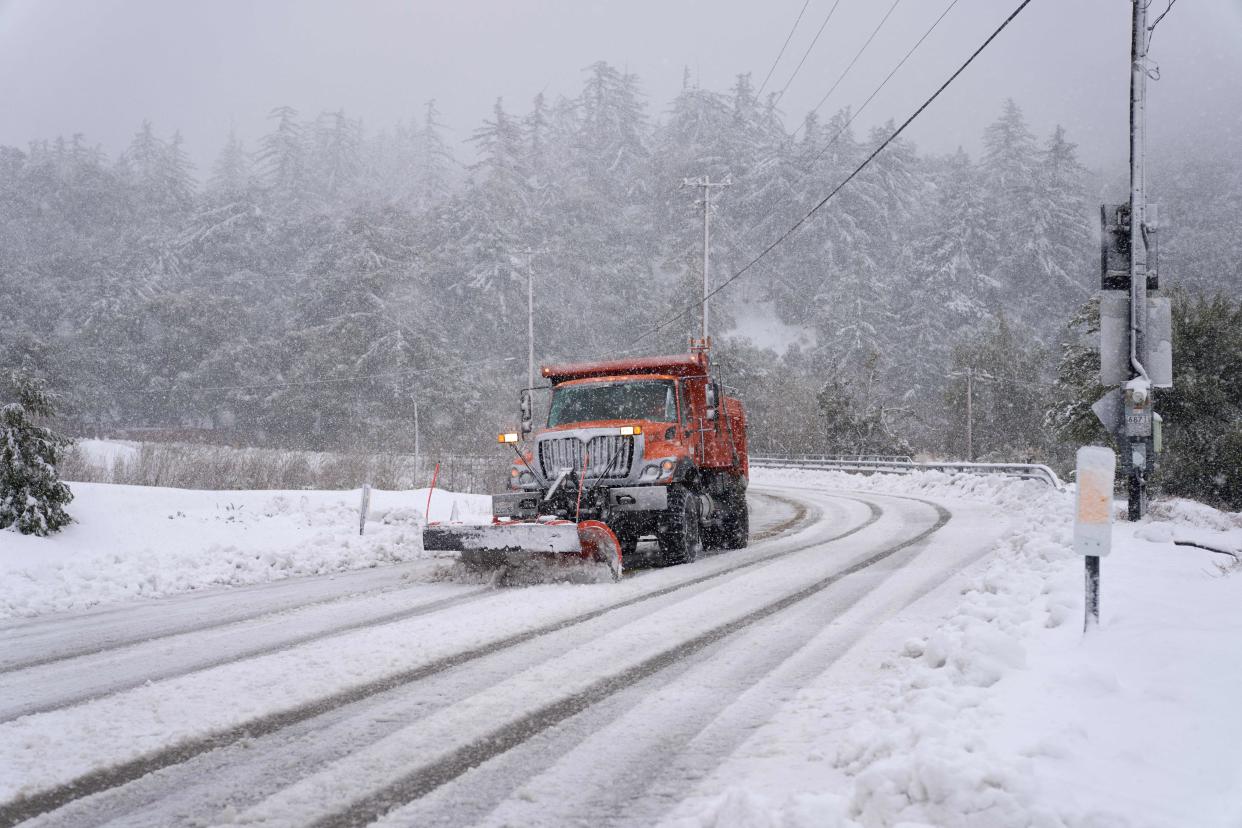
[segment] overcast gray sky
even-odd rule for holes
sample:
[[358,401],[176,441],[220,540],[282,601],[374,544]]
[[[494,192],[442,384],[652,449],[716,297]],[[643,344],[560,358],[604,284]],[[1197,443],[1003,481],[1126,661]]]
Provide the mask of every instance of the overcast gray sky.
[[[252,147],[272,106],[290,104],[308,116],[342,107],[374,129],[391,126],[435,97],[456,142],[466,139],[501,95],[511,111],[522,112],[541,89],[551,98],[578,93],[584,67],[602,58],[639,76],[657,118],[681,86],[685,66],[701,86],[726,91],[737,73],[751,71],[757,86],[771,65],[805,0],[350,0],[0,0],[0,143],[23,146],[31,139],[82,132],[112,153],[123,148],[145,117],[164,135],[181,129],[194,161],[205,166],[215,156],[231,125]],[[924,150],[978,149],[980,133],[1008,95],[1017,99],[1041,137],[1062,122],[1090,165],[1111,167],[1125,158],[1130,4],[1127,0],[1036,0],[928,113],[911,135]],[[1155,153],[1182,139],[1242,142],[1242,0],[1181,0],[1160,25],[1152,45],[1163,79],[1151,86],[1151,134]],[[890,118],[901,120],[955,68],[1017,4],[1017,0],[959,0],[940,26],[863,115],[863,128]],[[781,102],[791,127],[818,102],[890,7],[890,0],[844,0]],[[824,110],[860,103],[946,6],[950,0],[901,0],[887,23]],[[768,88],[782,88],[835,0],[812,0]],[[1153,18],[1167,1],[1152,0]]]

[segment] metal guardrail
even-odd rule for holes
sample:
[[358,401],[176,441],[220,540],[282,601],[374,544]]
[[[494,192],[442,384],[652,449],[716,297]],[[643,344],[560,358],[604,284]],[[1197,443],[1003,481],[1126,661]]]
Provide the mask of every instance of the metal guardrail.
[[821,470],[832,470],[863,474],[884,473],[908,474],[920,471],[938,471],[1003,476],[1040,481],[1058,490],[1064,490],[1064,484],[1048,465],[1015,463],[1011,464],[956,462],[915,462],[909,457],[832,456],[820,455],[752,455],[749,460],[752,466],[772,468],[799,468]]

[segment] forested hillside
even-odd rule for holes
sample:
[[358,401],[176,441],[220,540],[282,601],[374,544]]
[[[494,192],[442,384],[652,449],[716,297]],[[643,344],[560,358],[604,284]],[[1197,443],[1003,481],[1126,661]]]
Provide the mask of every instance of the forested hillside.
[[[718,283],[743,266],[859,164],[892,128],[855,130],[848,111],[797,121],[756,97],[746,74],[724,93],[688,86],[671,102],[648,103],[638,79],[602,62],[589,68],[578,97],[520,105],[499,101],[466,147],[450,147],[433,102],[396,126],[367,130],[344,112],[317,114],[277,108],[257,146],[230,139],[209,171],[192,169],[179,136],[142,123],[126,152],[113,159],[78,134],[0,151],[0,365],[28,365],[62,394],[66,418],[81,432],[137,428],[214,429],[221,441],[316,448],[408,449],[412,444],[412,405],[418,401],[425,445],[435,451],[479,452],[496,427],[510,424],[525,375],[527,267],[535,274],[537,359],[603,358],[624,349],[679,351],[699,323],[692,312],[635,343],[650,328],[695,300],[700,282],[701,217],[685,177],[733,178],[714,200],[713,275]],[[1044,451],[1043,415],[1065,325],[1097,286],[1096,210],[1125,189],[1084,169],[1064,129],[1025,122],[1018,102],[1008,101],[985,132],[981,157],[921,155],[909,141],[897,140],[824,210],[725,291],[712,305],[718,355],[751,411],[756,448],[787,451],[917,449],[962,453],[961,375],[970,366],[994,376],[975,402],[993,421],[978,433],[976,453]],[[1163,279],[1195,290],[1242,289],[1236,228],[1242,221],[1239,171],[1205,156],[1152,164],[1156,196],[1170,225],[1162,237]],[[843,411],[857,431],[825,430]],[[729,333],[735,327],[768,333],[749,341]]]

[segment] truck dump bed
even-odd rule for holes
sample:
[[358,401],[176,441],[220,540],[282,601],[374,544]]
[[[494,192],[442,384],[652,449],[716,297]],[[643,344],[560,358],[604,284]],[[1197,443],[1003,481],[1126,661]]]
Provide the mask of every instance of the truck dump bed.
[[681,377],[706,375],[708,368],[707,355],[700,353],[665,356],[639,357],[605,361],[543,365],[541,374],[554,385],[570,380],[597,377],[633,375],[664,375]]

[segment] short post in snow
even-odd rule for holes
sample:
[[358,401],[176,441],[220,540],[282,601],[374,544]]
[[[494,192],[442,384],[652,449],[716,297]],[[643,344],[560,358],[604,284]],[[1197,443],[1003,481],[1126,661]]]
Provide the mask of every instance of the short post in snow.
[[365,523],[368,515],[371,490],[369,483],[365,483],[362,488],[360,510],[359,533],[361,537],[364,533]]
[[1074,533],[1074,547],[1085,558],[1085,609],[1084,632],[1099,624],[1100,559],[1111,551],[1113,512],[1113,496],[1115,477],[1116,458],[1112,449],[1098,446],[1084,446],[1077,451],[1077,498]]

